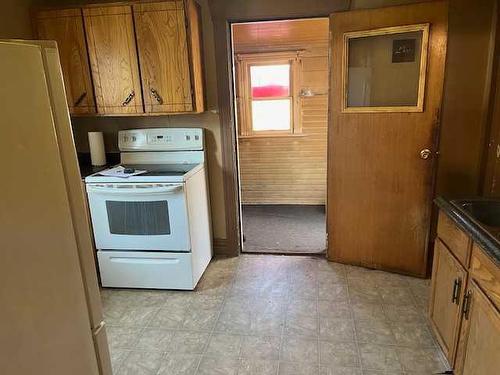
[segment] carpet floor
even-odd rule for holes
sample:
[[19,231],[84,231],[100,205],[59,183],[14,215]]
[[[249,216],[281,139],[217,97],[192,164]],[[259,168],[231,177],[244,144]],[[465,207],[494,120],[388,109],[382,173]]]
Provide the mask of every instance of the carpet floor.
[[242,210],[243,232],[244,238],[243,251],[251,253],[259,252],[266,253],[319,253],[324,251],[326,246],[326,240],[325,207],[313,205],[243,205]]

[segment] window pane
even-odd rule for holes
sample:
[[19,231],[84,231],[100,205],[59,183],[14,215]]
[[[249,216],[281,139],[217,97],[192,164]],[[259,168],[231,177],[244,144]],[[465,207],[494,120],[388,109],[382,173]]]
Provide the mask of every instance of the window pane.
[[285,130],[290,130],[290,99],[285,99],[283,100],[257,100],[252,101],[252,127],[254,131]]
[[290,64],[284,65],[273,65],[251,66],[250,68],[251,84],[252,98],[277,97],[289,96],[290,78]]
[[418,96],[422,39],[423,35],[422,31],[354,38],[349,39],[347,102],[347,107],[384,107],[417,106]]

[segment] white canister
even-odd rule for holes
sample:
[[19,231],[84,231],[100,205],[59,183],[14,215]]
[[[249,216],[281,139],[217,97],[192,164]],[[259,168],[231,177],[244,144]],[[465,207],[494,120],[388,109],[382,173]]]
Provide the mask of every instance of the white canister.
[[92,166],[102,166],[106,165],[106,159],[104,143],[103,136],[103,132],[89,132],[88,135],[90,152],[91,156],[91,162]]

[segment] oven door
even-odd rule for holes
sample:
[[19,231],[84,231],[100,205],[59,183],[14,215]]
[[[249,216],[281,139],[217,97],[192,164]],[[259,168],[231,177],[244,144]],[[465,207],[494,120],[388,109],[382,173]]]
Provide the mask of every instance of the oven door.
[[188,226],[186,201],[183,184],[129,183],[95,183],[86,185],[96,245],[97,249],[104,250],[137,250],[160,251],[190,251],[190,240]]

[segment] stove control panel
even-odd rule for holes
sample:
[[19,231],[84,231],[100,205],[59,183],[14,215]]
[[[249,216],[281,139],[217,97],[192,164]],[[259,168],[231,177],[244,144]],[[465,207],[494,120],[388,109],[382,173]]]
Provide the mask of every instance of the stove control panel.
[[203,132],[203,128],[150,128],[148,129],[137,129],[120,131],[118,137],[119,149],[122,151],[194,151],[203,150],[204,146]]

